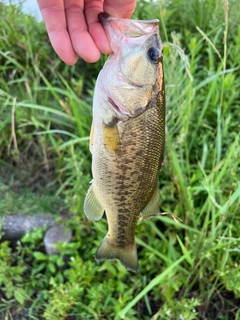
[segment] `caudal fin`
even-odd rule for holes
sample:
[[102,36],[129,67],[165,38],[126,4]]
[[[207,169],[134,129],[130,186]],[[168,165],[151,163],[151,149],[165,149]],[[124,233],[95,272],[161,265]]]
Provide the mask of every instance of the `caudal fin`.
[[131,248],[127,247],[115,247],[110,244],[109,244],[107,236],[103,239],[103,240],[98,249],[95,255],[95,259],[98,261],[113,259],[119,259],[122,264],[129,270],[136,272],[138,271],[138,261],[136,245],[135,242]]

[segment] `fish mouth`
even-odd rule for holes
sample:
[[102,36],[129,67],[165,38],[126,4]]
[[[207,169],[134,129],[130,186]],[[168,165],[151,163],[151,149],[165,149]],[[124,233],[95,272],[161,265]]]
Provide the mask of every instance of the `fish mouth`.
[[[119,20],[120,18],[110,16],[110,15],[104,12],[100,12],[98,15],[99,22],[104,26],[106,24],[106,20],[109,18],[116,20],[114,19]],[[153,19],[151,20],[145,20],[144,22],[146,25],[151,24],[158,24],[159,22],[159,20],[157,19]],[[133,21],[137,22],[141,22],[141,23],[144,21],[136,19]],[[130,20],[128,19],[120,19],[123,20]]]
[[[114,21],[118,23],[119,21],[121,26],[120,28],[118,25],[117,29],[119,29],[128,37],[138,37],[149,33],[152,34],[152,29],[147,30],[146,28],[149,28],[149,26],[155,26],[155,28],[158,28],[159,23],[159,19],[147,20],[139,20],[135,19],[135,20],[119,18],[118,17],[114,17],[104,12],[98,13],[98,17],[99,21],[105,30],[107,31],[109,24],[111,25]],[[116,26],[112,25],[113,29],[116,29]],[[132,28],[134,32],[130,32]],[[130,31],[127,30],[130,29]]]

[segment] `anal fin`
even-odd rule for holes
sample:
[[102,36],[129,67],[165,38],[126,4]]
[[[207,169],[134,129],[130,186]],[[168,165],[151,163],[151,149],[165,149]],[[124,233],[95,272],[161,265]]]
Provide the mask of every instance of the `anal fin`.
[[84,212],[88,219],[95,220],[99,220],[103,216],[104,210],[96,195],[94,191],[94,184],[92,184],[89,189],[87,193],[86,197],[84,201]]

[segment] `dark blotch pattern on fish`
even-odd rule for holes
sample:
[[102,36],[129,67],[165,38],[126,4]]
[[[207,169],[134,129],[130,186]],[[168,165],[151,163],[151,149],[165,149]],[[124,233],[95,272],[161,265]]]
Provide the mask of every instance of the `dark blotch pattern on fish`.
[[[165,134],[164,130],[165,124],[165,113],[164,88],[162,73],[162,65],[159,66],[159,76],[156,83],[152,101],[145,112],[124,122],[118,123],[118,128],[121,144],[121,155],[115,157],[103,150],[99,150],[100,155],[98,161],[95,165],[103,174],[98,175],[104,177],[100,187],[104,190],[103,194],[111,194],[110,199],[102,198],[101,201],[108,214],[107,214],[111,243],[117,247],[123,247],[128,246],[134,243],[134,232],[139,213],[145,208],[152,196],[157,184],[159,170],[162,162],[165,138]],[[94,183],[99,184],[99,181],[95,178]],[[112,157],[111,161],[108,160]]]

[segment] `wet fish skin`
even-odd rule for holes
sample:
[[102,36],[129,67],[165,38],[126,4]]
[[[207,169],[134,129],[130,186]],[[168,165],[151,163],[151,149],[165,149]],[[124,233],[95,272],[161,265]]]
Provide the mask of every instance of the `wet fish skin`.
[[165,135],[165,101],[164,80],[162,60],[162,45],[158,32],[158,20],[146,21],[120,19],[109,17],[103,14],[99,17],[108,35],[114,53],[108,59],[98,77],[95,89],[93,107],[93,123],[91,137],[92,167],[93,181],[85,199],[84,210],[87,217],[94,220],[100,219],[105,210],[108,222],[108,234],[103,240],[95,255],[96,260],[119,259],[127,269],[136,272],[138,268],[137,253],[134,237],[136,223],[140,213],[149,214],[157,213],[159,209],[159,196],[158,183],[159,171],[163,159]]

